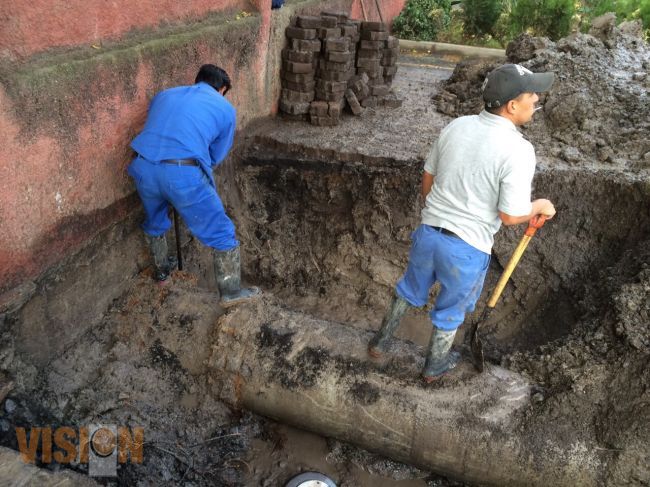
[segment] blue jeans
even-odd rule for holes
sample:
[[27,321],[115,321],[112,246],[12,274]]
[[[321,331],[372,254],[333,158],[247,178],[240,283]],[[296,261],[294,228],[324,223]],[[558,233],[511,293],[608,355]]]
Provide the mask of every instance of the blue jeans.
[[397,285],[396,290],[397,294],[414,306],[419,307],[427,304],[430,289],[436,281],[440,282],[441,289],[430,315],[432,323],[439,329],[450,331],[458,328],[463,323],[466,312],[472,312],[481,293],[490,259],[490,255],[478,250],[457,237],[446,235],[425,224],[421,224],[413,234],[408,266],[404,275]]
[[215,189],[211,184],[207,176],[200,167],[169,164],[149,161],[141,157],[136,157],[128,168],[128,172],[134,179],[138,193],[144,206],[145,220],[142,226],[144,232],[154,237],[164,234],[171,226],[168,210],[170,204],[177,210],[192,233],[205,245],[223,251],[232,249],[240,244],[236,238],[234,225],[226,214],[222,203]]

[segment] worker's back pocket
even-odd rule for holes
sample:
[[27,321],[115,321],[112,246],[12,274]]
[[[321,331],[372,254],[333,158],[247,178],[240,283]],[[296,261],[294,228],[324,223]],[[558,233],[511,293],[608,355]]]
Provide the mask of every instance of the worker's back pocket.
[[207,178],[201,168],[196,166],[185,166],[171,165],[171,164],[164,167],[164,171],[168,186],[172,190],[181,190],[187,188],[191,188],[206,184]]

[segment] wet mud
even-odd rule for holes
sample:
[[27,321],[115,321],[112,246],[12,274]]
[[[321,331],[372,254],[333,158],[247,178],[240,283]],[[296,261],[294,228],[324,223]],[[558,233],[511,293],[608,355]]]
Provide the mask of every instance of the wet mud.
[[[649,46],[623,28],[596,35],[578,34],[556,42],[522,36],[508,48],[509,59],[537,71],[555,70],[558,80],[524,134],[535,145],[539,161],[533,196],[554,200],[559,212],[534,238],[488,322],[481,324],[487,360],[522,374],[533,386],[528,404],[520,411],[515,428],[532,443],[548,438],[566,445],[585,440],[603,465],[601,485],[649,485],[648,446],[650,442],[650,113],[648,97]],[[0,444],[16,449],[14,426],[104,423],[139,425],[145,428],[144,464],[119,466],[117,479],[100,479],[104,485],[210,485],[277,486],[302,470],[320,470],[336,479],[340,486],[460,486],[466,484],[393,461],[346,443],[304,432],[251,413],[221,400],[217,381],[210,373],[209,362],[219,355],[234,371],[239,365],[229,350],[214,348],[222,312],[197,241],[185,245],[190,272],[174,272],[171,285],[162,289],[151,284],[150,269],[133,278],[128,291],[105,310],[100,320],[47,364],[33,363],[14,343],[19,324],[11,316],[2,321],[0,368],[15,384],[0,410]],[[410,237],[420,218],[419,180],[423,156],[440,129],[454,116],[480,111],[480,85],[493,63],[461,62],[453,72],[401,65],[394,87],[405,102],[399,110],[372,110],[331,130],[272,120],[251,129],[232,166],[220,174],[224,200],[237,225],[242,247],[245,279],[259,285],[288,311],[369,331],[376,329],[407,261]],[[292,392],[310,389],[330,370],[347,381],[346,395],[352,402],[371,407],[381,400],[382,390],[366,378],[378,367],[362,357],[343,361],[314,344],[292,356],[294,336],[262,323],[254,343],[279,384]],[[483,297],[461,331],[480,317],[486,300],[524,229],[509,227],[498,234]],[[431,328],[426,308],[409,310],[396,336],[406,344],[426,345]],[[393,354],[379,368],[395,380],[416,384],[422,356]],[[472,366],[465,362],[455,374],[427,388],[433,394],[474,377]],[[466,338],[460,333],[455,345],[467,354]],[[73,463],[72,469],[85,474],[87,466]]]

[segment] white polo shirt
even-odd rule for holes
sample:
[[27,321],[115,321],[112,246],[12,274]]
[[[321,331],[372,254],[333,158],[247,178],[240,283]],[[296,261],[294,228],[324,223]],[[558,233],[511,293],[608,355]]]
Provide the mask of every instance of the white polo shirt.
[[422,223],[447,229],[455,233],[466,242],[485,253],[490,253],[494,241],[493,237],[501,225],[498,210],[512,216],[528,215],[532,210],[531,197],[531,185],[536,163],[534,148],[508,119],[483,111],[478,115],[459,117],[445,127],[427,157],[424,170],[435,177],[433,186],[426,198],[426,204],[422,212]]

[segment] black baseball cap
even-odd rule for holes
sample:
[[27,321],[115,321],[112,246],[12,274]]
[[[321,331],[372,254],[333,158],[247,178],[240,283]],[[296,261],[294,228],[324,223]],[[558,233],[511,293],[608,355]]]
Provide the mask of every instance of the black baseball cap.
[[534,73],[522,66],[517,64],[505,64],[491,71],[486,78],[483,84],[483,98],[487,107],[494,108],[498,108],[523,93],[536,93],[548,91],[554,82],[555,76],[553,72]]

